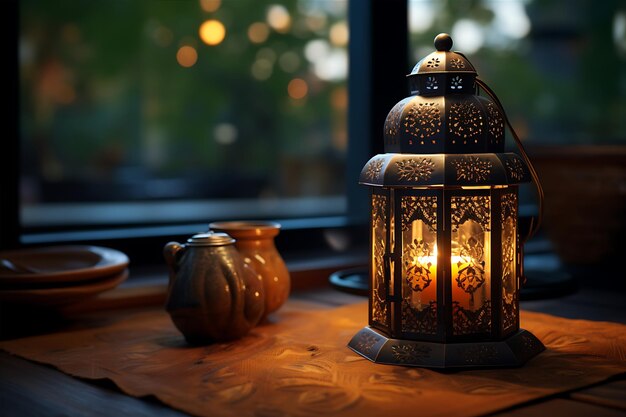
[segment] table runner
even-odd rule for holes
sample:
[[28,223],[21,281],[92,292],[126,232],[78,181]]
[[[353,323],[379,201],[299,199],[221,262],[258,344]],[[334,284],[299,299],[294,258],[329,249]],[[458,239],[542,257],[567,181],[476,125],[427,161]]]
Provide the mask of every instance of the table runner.
[[366,304],[360,303],[324,311],[308,311],[288,306],[272,317],[272,322],[257,327],[247,336],[237,341],[198,347],[189,347],[163,311],[136,312],[117,318],[97,328],[25,338],[0,343],[0,349],[34,361],[51,365],[68,374],[87,379],[110,379],[125,393],[138,397],[152,395],[174,408],[199,416],[310,416],[324,414],[351,416],[418,414],[422,416],[477,416],[502,409],[534,399],[588,385],[626,371],[626,326],[614,323],[564,319],[538,313],[522,312],[522,325],[542,340],[548,349],[521,368],[442,372],[425,369],[373,364],[349,350],[345,344],[367,322]]

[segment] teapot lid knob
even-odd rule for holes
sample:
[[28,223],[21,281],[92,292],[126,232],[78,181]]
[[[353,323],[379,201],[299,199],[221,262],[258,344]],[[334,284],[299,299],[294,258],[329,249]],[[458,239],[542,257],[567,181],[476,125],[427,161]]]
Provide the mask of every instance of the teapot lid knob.
[[207,232],[194,235],[187,240],[187,246],[222,246],[232,244],[236,241],[232,237],[225,233],[211,232]]

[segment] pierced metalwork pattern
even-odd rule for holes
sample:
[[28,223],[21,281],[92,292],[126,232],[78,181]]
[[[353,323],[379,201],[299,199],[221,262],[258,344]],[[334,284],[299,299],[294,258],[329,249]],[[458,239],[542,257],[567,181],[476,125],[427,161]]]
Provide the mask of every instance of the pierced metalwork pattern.
[[[415,103],[409,108],[404,121],[405,131],[418,139],[426,139],[440,132],[442,123],[440,117],[441,113],[439,103],[429,102],[431,103]],[[424,140],[420,140],[420,144],[424,144]],[[437,142],[432,139],[433,144]]]
[[516,248],[517,244],[516,231],[517,209],[517,197],[515,193],[504,194],[501,198],[502,243],[502,329],[506,331],[517,324],[518,313],[516,274]]
[[456,76],[452,78],[450,82],[450,88],[453,90],[459,90],[463,89],[463,84],[462,86],[463,80],[460,76]]
[[513,193],[508,193],[501,196],[501,220],[503,224],[507,219],[512,217],[516,219],[517,213],[517,209],[518,205],[517,200],[517,195]]
[[432,58],[428,61],[426,66],[429,68],[435,68],[439,67],[440,63],[440,59],[441,58],[436,57]]
[[439,89],[438,81],[437,81],[436,77],[432,76],[428,76],[426,80],[425,86],[426,90],[430,91],[434,91]]
[[469,346],[463,351],[463,358],[466,364],[477,364],[488,363],[493,362],[494,359],[498,357],[498,351],[496,345],[478,344]]
[[437,225],[437,196],[403,196],[401,200],[402,226],[403,231],[409,230],[411,223],[415,220],[422,220],[432,232],[436,231]]
[[388,325],[388,312],[386,300],[384,257],[386,248],[385,237],[386,232],[387,216],[386,208],[387,206],[387,197],[382,195],[372,194],[372,226],[374,231],[373,242],[373,262],[372,309],[372,320],[386,326]]
[[427,346],[411,345],[394,345],[390,348],[392,349],[392,354],[397,363],[417,363],[424,359],[428,358],[430,356],[431,348]]
[[385,300],[386,293],[384,275],[384,263],[385,243],[383,239],[380,239],[375,242],[374,249],[374,282],[375,284],[372,293],[372,319],[380,324],[387,325],[387,304]]
[[518,314],[517,307],[517,293],[510,294],[506,292],[503,287],[502,295],[503,299],[502,312],[502,330],[506,331],[510,329],[516,325],[517,321]]
[[403,257],[405,265],[405,279],[412,291],[421,292],[431,284],[432,280],[430,276],[432,263],[428,260],[424,265],[420,260],[431,256],[432,252],[429,244],[420,239],[414,239],[412,243],[407,244],[404,249]]
[[449,62],[450,68],[455,69],[461,69],[465,68],[465,64],[462,59],[456,58],[452,58]]
[[505,161],[505,165],[509,175],[509,177],[515,181],[520,181],[524,176],[524,168],[522,163],[517,159],[509,159]]
[[382,227],[386,227],[387,214],[386,211],[387,199],[385,195],[372,194],[372,228]]
[[380,175],[384,162],[383,158],[379,158],[369,162],[366,168],[364,175],[365,179],[372,181],[377,180]]
[[370,333],[363,332],[359,336],[358,340],[356,342],[355,348],[359,351],[365,354],[369,354],[374,346],[382,339]]
[[398,170],[398,176],[400,180],[406,180],[415,182],[428,180],[431,176],[435,166],[432,160],[424,158],[425,159],[411,159],[395,162]]
[[[476,137],[483,133],[483,116],[478,106],[472,102],[463,102],[459,103],[453,103],[450,108],[449,132],[462,138],[462,143],[467,144],[468,140],[474,139],[474,143],[479,143]],[[451,142],[456,144],[456,139]]]
[[490,332],[491,326],[491,302],[487,299],[480,308],[474,311],[464,309],[458,302],[453,301],[453,310],[452,314],[453,318],[453,333],[456,335],[462,335],[476,333],[481,333]]
[[406,103],[406,100],[402,100],[393,107],[389,113],[385,121],[384,129],[385,133],[391,141],[395,144],[396,137],[400,131],[401,125],[401,120],[404,107]]
[[482,287],[485,282],[485,265],[483,245],[473,237],[471,237],[461,244],[460,256],[457,262],[457,267],[458,273],[455,279],[457,286],[470,296],[470,306],[474,306],[474,295],[475,291]]
[[457,231],[460,225],[469,220],[473,220],[480,225],[483,231],[490,231],[490,196],[454,196],[451,200],[451,209],[452,231]]
[[485,181],[490,177],[491,169],[493,165],[491,161],[487,160],[483,160],[478,157],[469,156],[467,157],[463,157],[457,160],[451,162],[456,169],[456,179],[473,182],[480,182]]
[[437,333],[437,305],[435,301],[430,301],[428,305],[421,310],[412,306],[409,297],[405,297],[402,301],[402,331],[406,333],[435,334]]
[[487,104],[488,122],[488,127],[489,133],[493,136],[492,140],[496,143],[500,143],[504,133],[504,122],[499,110],[497,108],[495,104],[490,102]]

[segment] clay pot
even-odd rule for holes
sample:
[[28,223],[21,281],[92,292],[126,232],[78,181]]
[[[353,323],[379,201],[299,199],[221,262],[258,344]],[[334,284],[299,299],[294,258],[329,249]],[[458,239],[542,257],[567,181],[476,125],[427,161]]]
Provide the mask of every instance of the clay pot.
[[216,222],[209,224],[212,230],[226,233],[236,240],[236,246],[246,263],[252,266],[262,278],[265,295],[265,310],[264,317],[278,309],[287,300],[290,289],[290,277],[287,268],[274,243],[274,238],[279,234],[280,224],[272,222],[252,221],[231,221],[229,222]]

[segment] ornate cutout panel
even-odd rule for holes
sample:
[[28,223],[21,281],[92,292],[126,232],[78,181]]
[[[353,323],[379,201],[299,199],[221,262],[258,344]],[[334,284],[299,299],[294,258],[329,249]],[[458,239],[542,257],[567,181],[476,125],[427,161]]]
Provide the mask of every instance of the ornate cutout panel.
[[452,324],[454,335],[461,335],[490,332],[491,328],[491,242],[490,221],[491,201],[489,196],[452,196],[451,201],[451,220],[452,224],[451,239],[451,278],[453,311]]
[[517,252],[517,195],[513,193],[508,193],[501,196],[501,219],[502,229],[501,233],[502,251],[502,330],[506,332],[517,325],[518,310],[517,289],[517,270],[516,266]]
[[437,196],[401,196],[402,254],[402,283],[401,328],[403,333],[432,335],[437,333],[437,229]]
[[371,273],[372,291],[370,292],[371,302],[371,320],[385,327],[389,327],[388,316],[387,291],[385,281],[385,260],[386,244],[387,222],[387,213],[388,199],[386,195],[372,194],[372,207],[371,254],[372,268]]

